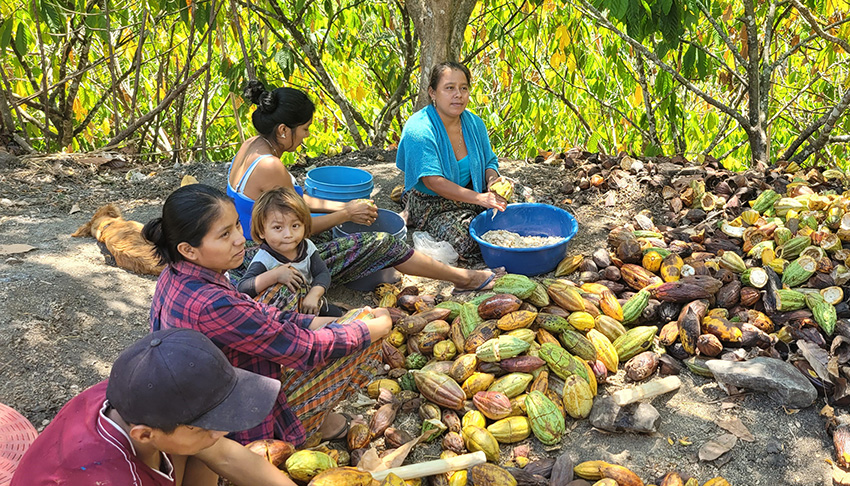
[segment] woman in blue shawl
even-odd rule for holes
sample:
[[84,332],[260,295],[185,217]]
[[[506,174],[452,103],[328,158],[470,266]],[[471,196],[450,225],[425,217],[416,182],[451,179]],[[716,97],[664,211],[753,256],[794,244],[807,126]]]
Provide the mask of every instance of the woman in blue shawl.
[[404,172],[406,206],[408,214],[408,226],[418,230],[425,230],[438,240],[448,241],[464,258],[473,255],[479,250],[469,234],[469,223],[481,210],[493,208],[504,211],[507,201],[488,189],[499,178],[497,158],[492,149],[486,127],[481,119],[466,109],[469,99],[470,73],[467,67],[457,62],[443,62],[432,69],[428,91],[432,101],[430,105],[415,113],[404,126],[398,148],[396,166]]

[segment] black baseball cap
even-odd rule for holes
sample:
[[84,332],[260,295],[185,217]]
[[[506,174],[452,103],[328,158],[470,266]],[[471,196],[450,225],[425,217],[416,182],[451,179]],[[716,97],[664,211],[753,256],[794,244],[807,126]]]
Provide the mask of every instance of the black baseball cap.
[[151,333],[124,350],[113,364],[106,392],[107,399],[126,422],[167,430],[179,425],[189,425],[211,430],[232,432],[246,430],[259,424],[268,416],[280,390],[280,381],[233,367],[221,350],[202,333],[189,329],[166,329]]

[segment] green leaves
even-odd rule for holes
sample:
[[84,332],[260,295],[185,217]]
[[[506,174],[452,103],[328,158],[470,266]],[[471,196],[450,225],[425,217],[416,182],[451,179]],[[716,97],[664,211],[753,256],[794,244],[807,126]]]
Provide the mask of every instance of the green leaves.
[[29,51],[28,47],[29,43],[29,36],[26,28],[23,23],[19,21],[15,37],[15,47],[18,52],[22,55],[27,55]]
[[10,46],[14,24],[13,18],[9,17],[4,20],[0,26],[0,50],[4,50]]

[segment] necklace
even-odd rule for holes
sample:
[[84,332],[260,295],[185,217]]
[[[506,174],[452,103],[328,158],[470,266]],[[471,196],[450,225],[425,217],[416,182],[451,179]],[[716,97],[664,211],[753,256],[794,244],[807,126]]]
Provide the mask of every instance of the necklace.
[[261,136],[260,138],[263,140],[264,140],[271,150],[272,155],[276,156],[274,157],[278,157],[280,156],[275,153],[275,150],[271,143],[266,138]]

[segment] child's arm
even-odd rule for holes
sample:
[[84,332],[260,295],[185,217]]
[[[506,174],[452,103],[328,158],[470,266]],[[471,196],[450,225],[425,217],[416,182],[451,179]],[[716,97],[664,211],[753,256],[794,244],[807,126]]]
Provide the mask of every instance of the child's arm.
[[304,282],[304,278],[299,271],[288,264],[282,264],[257,276],[254,281],[254,286],[257,294],[278,283],[285,285],[291,292],[295,293]]
[[267,272],[266,266],[261,261],[252,260],[248,268],[243,276],[239,281],[237,285],[237,290],[248,295],[252,298],[256,297],[261,292],[265,290],[268,286],[262,287],[257,287],[257,277]]
[[302,300],[300,308],[300,312],[308,314],[318,315],[320,310],[320,305],[321,299],[331,282],[330,272],[318,252],[313,252],[310,258],[310,268],[313,280],[312,281],[313,285],[307,294]]

